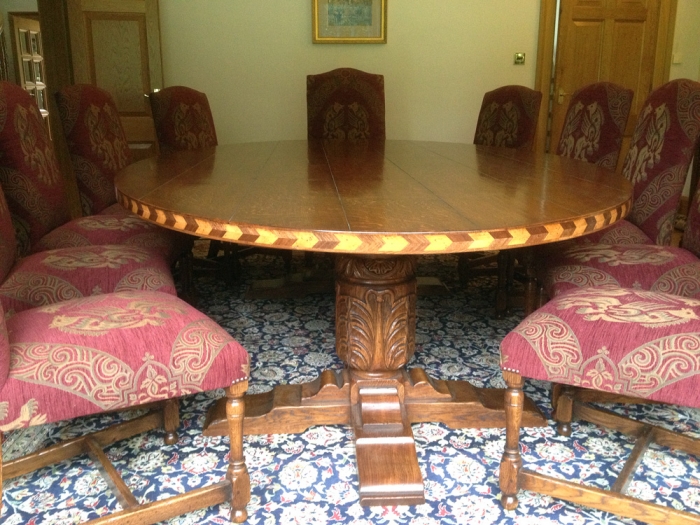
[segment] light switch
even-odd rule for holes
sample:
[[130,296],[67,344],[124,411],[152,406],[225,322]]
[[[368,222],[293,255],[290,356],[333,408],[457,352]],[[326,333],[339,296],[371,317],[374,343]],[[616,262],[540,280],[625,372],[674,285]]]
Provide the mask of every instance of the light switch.
[[521,65],[525,64],[525,53],[515,53],[514,58],[514,64],[517,65]]

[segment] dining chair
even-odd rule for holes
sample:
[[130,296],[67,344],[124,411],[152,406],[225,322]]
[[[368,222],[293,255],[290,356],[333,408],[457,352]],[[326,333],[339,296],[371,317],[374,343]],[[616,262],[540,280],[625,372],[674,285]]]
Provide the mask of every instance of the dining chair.
[[[637,244],[629,243],[630,239],[612,235],[616,230],[614,225],[595,242],[570,242],[560,251],[550,248],[539,262],[540,274],[539,279],[546,297],[554,297],[571,288],[608,284],[677,294],[692,297],[700,293],[700,274],[698,270],[700,251],[700,194],[696,191],[691,200],[685,230],[681,239],[681,247],[668,246],[666,242],[653,243],[645,234]],[[663,200],[669,196],[680,196],[692,156],[692,151],[700,135],[700,83],[688,81],[665,86],[674,96],[665,95],[658,100],[676,99],[679,110],[672,112],[680,116],[676,119],[668,119],[669,124],[665,125],[666,137],[647,133],[649,124],[639,124],[634,136],[643,134],[645,138],[634,142],[638,152],[640,143],[645,145],[647,153],[632,153],[633,157],[645,157],[639,164],[629,158],[625,164],[628,174],[635,182],[635,195],[640,195],[633,206],[632,218],[650,216],[667,223],[663,228],[673,227],[668,216],[674,217],[677,205],[669,206]],[[656,183],[648,186],[641,192],[636,188],[643,183],[644,176],[632,173],[635,165],[639,170],[648,169],[647,178],[651,177],[654,169]],[[667,102],[645,106],[644,111],[664,115],[670,106]],[[647,226],[647,231],[657,231],[657,241],[666,240],[667,235],[654,223]],[[653,147],[658,151],[658,156],[651,153]],[[635,232],[630,227],[623,231]]]
[[[625,494],[646,451],[653,444],[670,447],[696,456],[700,455],[700,439],[625,417],[611,410],[592,405],[572,396],[571,392],[582,387],[613,396],[700,408],[700,363],[697,350],[700,345],[700,301],[669,294],[610,286],[601,286],[571,290],[560,295],[524,319],[500,344],[501,368],[505,382],[506,439],[499,474],[502,505],[509,510],[516,509],[520,490],[527,490],[652,524],[699,524],[700,516]],[[573,419],[580,419],[626,434],[636,441],[624,465],[620,464],[617,479],[606,488],[550,475],[546,469],[531,470],[526,467],[527,456],[521,450],[520,433],[524,397],[523,388],[525,378],[555,382],[564,385],[554,412],[560,446],[571,445],[571,455],[579,455],[584,448],[573,439],[566,440],[572,433]],[[581,458],[582,463],[591,463],[587,458]]]
[[480,145],[533,150],[542,96],[541,92],[519,85],[507,85],[495,89],[484,94],[477,122],[474,138],[474,144]]
[[[231,519],[236,522],[244,522],[249,495],[249,478],[243,455],[244,394],[247,388],[249,361],[246,350],[213,321],[173,295],[143,291],[128,291],[63,301],[52,305],[22,311],[6,319],[0,305],[0,433],[79,417],[140,407],[150,409],[147,413],[92,433],[78,436],[3,464],[0,457],[0,480],[7,480],[85,453],[93,459],[122,509],[99,521],[119,524],[154,523],[197,509],[225,502],[231,504]],[[113,443],[164,426],[166,445],[177,448],[179,419],[177,397],[219,388],[226,389],[228,429],[230,444],[229,468],[223,481],[170,498],[146,502],[133,493],[104,449]],[[41,492],[41,486],[28,486],[25,490]],[[186,460],[188,451],[183,446],[179,456]]]
[[652,243],[665,246],[671,243],[673,226],[698,136],[700,117],[700,83],[686,79],[677,79],[663,85],[652,92],[642,106],[622,169],[623,175],[632,183],[634,190],[632,209],[626,219],[614,223],[611,227],[581,238],[578,242],[586,243],[629,244]]
[[133,214],[93,215],[70,219],[63,177],[59,170],[52,144],[36,103],[32,97],[20,86],[7,82],[0,82],[0,107],[4,108],[0,122],[0,182],[11,214],[19,249],[20,256],[47,250],[77,246],[113,244],[139,246],[158,252],[170,263],[175,262],[191,245],[191,239],[184,234],[163,228],[142,219]]
[[152,112],[160,152],[187,150],[196,150],[214,146],[218,144],[214,120],[206,94],[185,86],[170,86],[157,91],[151,92],[148,96]]
[[0,274],[5,276],[0,281],[0,302],[6,313],[11,314],[34,307],[52,304],[69,299],[126,290],[143,290],[156,291],[176,295],[177,291],[167,262],[156,253],[142,247],[118,245],[79,246],[34,253],[21,258],[17,258],[17,247],[15,234],[6,200],[0,187]]
[[622,140],[630,112],[633,95],[633,91],[616,84],[608,82],[598,82],[582,87],[573,94],[570,101],[556,151],[558,155],[581,160],[614,170],[617,165],[622,144]]
[[[218,145],[218,141],[213,117],[206,93],[184,86],[171,86],[152,92],[148,96],[157,136],[159,152],[166,154],[173,151],[198,150]],[[283,256],[288,272],[291,265],[292,252],[258,249],[248,249],[232,243],[210,239],[207,258],[214,259],[223,250],[225,263],[224,276],[228,282],[232,283],[240,272],[239,258],[257,254],[270,254]]]
[[386,136],[385,125],[385,108],[384,79],[383,75],[364,72],[353,68],[339,68],[324,73],[307,75],[306,99],[307,103],[307,134],[309,139],[362,140],[384,140]]
[[90,84],[77,84],[67,86],[55,93],[58,111],[70,155],[72,167],[77,181],[83,215],[128,213],[116,200],[114,181],[116,174],[131,163],[132,157],[116,104],[112,96],[106,90]]
[[[538,123],[542,94],[538,91],[520,85],[507,85],[495,89],[484,94],[478,118],[473,142],[477,145],[501,147],[529,150],[533,149]],[[515,252],[508,250],[495,253],[487,252],[461,253],[458,257],[458,273],[461,284],[465,287],[471,278],[482,275],[498,275],[498,280],[495,310],[497,317],[503,317],[508,309],[508,302],[515,261]]]

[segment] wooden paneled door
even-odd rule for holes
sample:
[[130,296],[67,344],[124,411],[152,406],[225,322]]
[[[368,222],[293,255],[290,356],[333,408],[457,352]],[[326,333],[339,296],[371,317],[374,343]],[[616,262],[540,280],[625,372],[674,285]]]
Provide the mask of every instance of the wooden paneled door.
[[109,91],[115,99],[135,160],[155,154],[155,133],[148,100],[144,95],[163,86],[160,40],[158,0],[67,0],[69,28],[74,82],[95,84]]
[[[625,154],[640,108],[651,91],[668,80],[677,0],[561,0],[552,89],[550,151],[554,149],[559,138],[570,98],[574,91],[592,82],[605,81],[617,83],[634,91],[634,97],[620,159],[620,165]],[[553,0],[542,0],[543,9],[552,8]],[[545,67],[538,67],[538,76],[546,76]],[[540,46],[547,42],[540,34]]]

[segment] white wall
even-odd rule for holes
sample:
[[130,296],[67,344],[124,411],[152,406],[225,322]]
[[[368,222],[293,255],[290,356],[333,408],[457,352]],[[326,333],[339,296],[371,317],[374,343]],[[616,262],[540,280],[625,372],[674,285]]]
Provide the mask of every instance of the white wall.
[[673,46],[674,59],[670,71],[670,79],[685,78],[700,81],[700,0],[678,0],[678,6]]
[[[165,85],[187,85],[206,92],[210,100],[220,143],[306,138],[306,75],[341,67],[350,67],[385,75],[387,138],[471,142],[483,92],[510,83],[534,87],[539,11],[539,0],[388,0],[388,44],[382,45],[311,44],[311,0],[210,0],[199,2],[184,0],[160,0],[161,36]],[[526,52],[526,65],[512,65],[515,52]]]

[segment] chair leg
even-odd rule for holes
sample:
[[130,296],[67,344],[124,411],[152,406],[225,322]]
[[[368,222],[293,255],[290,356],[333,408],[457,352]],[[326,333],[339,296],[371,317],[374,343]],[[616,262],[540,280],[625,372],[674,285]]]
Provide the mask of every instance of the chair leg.
[[216,240],[210,240],[209,248],[208,249],[207,258],[212,259],[216,258],[219,252],[223,246],[223,242]]
[[190,250],[179,257],[178,262],[182,286],[182,291],[181,298],[191,305],[196,306],[198,298],[196,289],[194,285],[193,271],[194,263],[194,257],[192,251]]
[[233,385],[227,388],[226,393],[227,398],[226,409],[230,441],[230,457],[227,478],[231,483],[232,490],[231,501],[231,521],[237,523],[243,523],[247,518],[246,506],[250,499],[250,479],[245,462],[243,450],[243,425],[245,413],[245,403],[243,397],[249,384],[245,381]]
[[561,435],[566,436],[570,436],[572,431],[571,424],[573,417],[573,410],[575,391],[574,387],[563,385],[559,389],[554,412],[554,418],[557,423],[557,432]]
[[523,379],[518,373],[504,370],[503,374],[507,385],[504,402],[506,422],[506,441],[500,466],[499,483],[502,492],[501,501],[504,508],[511,511],[517,507],[517,496],[519,489],[519,473],[522,467],[522,460],[520,455],[519,440],[524,401],[523,384]]
[[495,315],[496,319],[502,319],[506,316],[508,309],[508,291],[509,269],[510,256],[508,250],[502,250],[498,252],[498,262],[497,264],[498,272],[496,298]]
[[163,413],[165,436],[164,441],[168,446],[177,443],[178,439],[177,429],[178,429],[180,421],[179,414],[179,399],[169,399],[164,402]]

